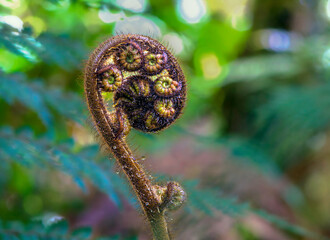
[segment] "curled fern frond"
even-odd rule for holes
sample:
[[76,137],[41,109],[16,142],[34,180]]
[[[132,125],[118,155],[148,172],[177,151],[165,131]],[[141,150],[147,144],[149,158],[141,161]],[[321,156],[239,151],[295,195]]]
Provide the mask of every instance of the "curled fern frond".
[[[180,115],[185,105],[186,95],[186,81],[182,70],[174,56],[160,43],[152,38],[140,35],[133,35],[129,34],[115,36],[101,44],[92,54],[85,68],[85,92],[90,112],[98,131],[129,179],[139,199],[145,213],[151,225],[155,239],[169,239],[164,214],[165,210],[176,209],[181,205],[185,198],[185,193],[178,183],[170,183],[165,187],[152,184],[141,166],[137,162],[125,140],[126,136],[132,128],[145,132],[158,132],[170,126]],[[110,93],[113,100],[112,111],[108,110],[105,99]]]
[[[157,41],[148,37],[137,35],[121,35],[112,38],[100,45],[93,53],[86,67],[86,90],[97,91],[97,93],[86,92],[90,108],[93,104],[95,94],[101,102],[103,92],[113,92],[113,106],[114,110],[117,114],[112,116],[120,115],[116,120],[121,121],[120,129],[117,130],[119,135],[123,132],[124,122],[124,118],[128,120],[130,126],[136,129],[146,132],[157,132],[171,125],[180,115],[185,104],[186,94],[186,81],[182,71],[177,61],[171,53],[162,45]],[[103,111],[108,112],[104,108]]]

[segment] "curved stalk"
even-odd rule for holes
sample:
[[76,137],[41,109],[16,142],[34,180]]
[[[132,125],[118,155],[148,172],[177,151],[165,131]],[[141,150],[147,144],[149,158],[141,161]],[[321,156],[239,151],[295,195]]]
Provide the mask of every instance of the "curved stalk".
[[[141,123],[141,119],[137,121],[139,130],[158,131],[169,126],[179,116],[184,105],[185,95],[185,80],[182,72],[173,56],[169,53],[166,53],[165,48],[158,43],[151,39],[140,35],[124,35],[112,38],[100,45],[94,52],[87,63],[85,70],[85,93],[88,106],[97,130],[108,148],[123,170],[136,194],[150,225],[155,240],[169,240],[170,238],[168,229],[164,214],[168,210],[173,210],[181,206],[185,199],[185,193],[179,184],[174,182],[169,182],[166,187],[157,185],[153,185],[145,172],[132,153],[126,141],[126,136],[128,133],[135,116],[124,107],[127,102],[135,103],[132,99],[135,95],[141,101],[151,101],[156,98],[148,97],[150,93],[158,92],[160,100],[157,100],[153,109],[139,109],[146,117],[145,122]],[[150,90],[150,80],[149,75],[138,78],[132,76],[131,70],[137,68],[149,58],[153,59],[159,65],[146,65],[145,70],[152,74],[162,69],[165,63],[179,69],[173,70],[169,69],[177,78],[177,82],[167,75],[159,77],[153,91]],[[119,95],[118,102],[114,105],[115,111],[110,113],[109,112],[102,96],[102,91],[116,91],[119,85],[124,86],[128,85],[127,88],[123,87],[118,91],[122,91]],[[151,41],[163,50],[163,54],[150,54],[146,57],[142,56],[145,53],[135,41]],[[114,64],[119,61],[121,67],[126,68],[126,78]],[[151,111],[158,111],[158,116],[164,120],[159,123],[155,122],[155,113],[151,113]],[[114,49],[120,50],[120,57],[113,53],[109,55],[109,50],[114,51]],[[123,43],[129,46],[126,47],[127,53],[123,50]],[[108,59],[104,60],[104,56],[110,56]],[[134,95],[134,96],[127,96],[128,92]],[[175,99],[175,106],[171,99]],[[147,106],[153,106],[148,102]],[[136,105],[130,105],[130,109]],[[142,103],[138,103],[138,108]],[[107,77],[102,79],[100,76]],[[180,94],[174,96],[171,94]],[[167,99],[163,100],[166,95]],[[128,121],[129,117],[133,118]],[[131,56],[134,52],[135,56]],[[128,118],[127,114],[131,114]],[[101,64],[108,64],[104,66]]]
[[117,139],[115,134],[102,98],[101,92],[97,88],[96,81],[85,81],[85,91],[89,108],[98,131],[111,152],[112,152],[115,158],[122,168],[125,174],[129,180],[138,198],[142,208],[148,219],[155,240],[165,240],[170,239],[169,236],[167,225],[164,214],[164,211],[160,211],[160,207],[161,203],[151,182],[140,165],[136,160],[123,137]]

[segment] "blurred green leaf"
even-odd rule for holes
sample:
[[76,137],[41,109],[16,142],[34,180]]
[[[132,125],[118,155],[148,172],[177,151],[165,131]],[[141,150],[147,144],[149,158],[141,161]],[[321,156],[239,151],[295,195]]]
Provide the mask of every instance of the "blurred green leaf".
[[[129,199],[132,197],[126,189],[126,184],[118,184],[119,180],[117,176],[113,173],[110,166],[107,167],[99,165],[91,159],[87,159],[82,155],[72,153],[72,149],[68,146],[63,145],[57,147],[53,146],[50,141],[45,138],[38,140],[24,134],[16,135],[10,128],[0,130],[0,150],[2,161],[13,161],[28,167],[38,167],[44,169],[57,169],[71,176],[73,180],[82,190],[87,191],[84,181],[84,178],[89,179],[96,186],[109,195],[109,196],[117,205],[121,204],[120,200],[114,187],[116,187],[116,190],[124,194]],[[112,174],[116,182],[115,186],[112,182]],[[97,152],[94,153],[94,159],[97,155]]]
[[[8,222],[0,221],[0,235],[1,239],[5,239],[34,240],[76,240],[90,239],[91,235],[91,229],[87,228],[78,228],[71,231],[68,230],[68,225],[66,221],[62,221],[55,224],[51,227],[47,228],[44,227],[37,221],[27,223],[17,222]],[[104,238],[104,237],[98,238],[92,238],[96,240],[115,239],[119,239],[116,237],[110,237]]]
[[0,75],[0,98],[3,98],[8,104],[13,105],[17,101],[35,111],[46,126],[49,127],[54,124],[54,119],[49,108],[50,106],[57,111],[60,115],[68,118],[81,124],[85,121],[86,117],[84,114],[87,110],[80,97],[72,93],[65,93],[61,90],[48,88],[41,82],[28,82],[23,75]]
[[14,53],[22,56],[32,62],[36,62],[38,60],[38,56],[43,50],[43,48],[41,44],[29,34],[24,32],[21,32],[15,28],[14,28],[7,24],[3,23],[0,22],[0,46],[2,45],[8,49],[10,51]]
[[[280,88],[274,91],[269,101],[263,104],[256,110],[257,116],[255,124],[259,130],[256,134],[264,146],[280,161],[282,166],[286,165],[290,165],[290,162],[280,160],[287,158],[294,159],[308,149],[308,141],[314,136],[322,130],[327,129],[330,125],[330,114],[328,110],[330,107],[330,94],[329,96],[330,86],[327,82],[310,87],[292,87]],[[276,148],[268,148],[271,146],[276,146]],[[258,126],[264,126],[262,129]]]
[[32,85],[27,84],[22,81],[22,76],[18,75],[14,77],[10,77],[2,75],[0,75],[0,97],[4,99],[8,104],[14,104],[15,101],[19,101],[21,104],[25,105],[35,111],[46,126],[48,127],[53,124],[53,118],[50,113],[47,107],[42,99],[41,93]]

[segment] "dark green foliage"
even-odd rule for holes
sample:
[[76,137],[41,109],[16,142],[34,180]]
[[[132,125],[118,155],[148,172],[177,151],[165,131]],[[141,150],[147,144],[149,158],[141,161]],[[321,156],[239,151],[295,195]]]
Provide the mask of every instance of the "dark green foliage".
[[[81,69],[83,65],[82,59],[86,59],[87,51],[81,42],[74,40],[70,39],[69,36],[55,36],[51,34],[42,34],[38,39],[43,46],[47,50],[42,53],[42,57],[48,64],[53,65],[57,65],[68,71],[71,71],[76,68]],[[63,49],[70,49],[70,51],[63,51]]]
[[258,210],[254,212],[261,217],[277,226],[282,229],[293,234],[306,237],[310,239],[315,239],[326,240],[329,238],[324,237],[309,231],[299,226],[297,226],[286,221],[278,217],[265,212],[266,211]]
[[270,81],[284,77],[289,77],[296,76],[301,70],[301,66],[298,65],[293,57],[287,54],[278,54],[274,55],[260,55],[252,57],[247,58],[243,58],[234,62],[231,67],[232,71],[230,71],[228,76],[222,85],[238,82],[261,81]]
[[[53,216],[47,217],[49,221],[53,221],[53,222],[45,224],[44,219],[41,219],[44,221],[36,220],[27,224],[20,222],[4,222],[0,221],[0,239],[5,240],[13,240],[15,239],[24,240],[76,240],[91,239],[92,233],[90,228],[80,228],[73,230],[69,230],[67,222],[63,220],[60,216]],[[114,240],[119,239],[119,236],[115,236],[113,237],[106,237],[92,238],[98,240]],[[54,221],[55,218],[59,218],[59,220]]]
[[37,61],[38,57],[43,50],[44,50],[42,44],[32,37],[29,33],[21,32],[14,28],[9,25],[2,23],[0,23],[0,45],[1,45],[6,48],[10,51],[14,53],[22,56],[30,61],[35,62]]
[[14,77],[12,77],[1,75],[0,90],[0,94],[1,98],[5,100],[8,104],[13,105],[18,100],[21,104],[25,105],[33,110],[38,114],[44,125],[48,127],[52,125],[53,119],[47,107],[40,91],[37,90],[36,87],[30,85],[22,81],[22,76],[18,75]]
[[249,205],[246,203],[242,204],[238,202],[235,198],[226,197],[219,193],[216,189],[198,188],[198,182],[194,181],[188,181],[190,182],[185,182],[183,186],[187,193],[189,197],[187,207],[191,210],[197,211],[201,211],[208,215],[213,215],[214,209],[219,210],[223,213],[231,216],[236,217],[244,215],[249,208]]
[[[39,139],[34,139],[30,131],[23,132],[17,135],[9,128],[5,128],[0,130],[0,151],[3,158],[2,164],[9,164],[11,160],[30,168],[34,168],[36,167],[49,170],[54,169],[61,171],[71,176],[73,180],[83,191],[87,191],[84,179],[87,179],[97,186],[101,190],[108,194],[111,199],[119,206],[120,202],[118,196],[114,189],[113,182],[115,182],[118,189],[120,189],[121,193],[128,193],[124,190],[126,185],[121,182],[115,174],[107,174],[112,171],[110,163],[105,161],[102,166],[96,163],[98,147],[91,147],[84,149],[79,153],[73,153],[73,145],[69,143],[59,144],[58,146],[54,146],[46,137]],[[129,200],[131,195],[126,195]],[[89,160],[94,158],[94,161]]]
[[255,209],[247,203],[239,203],[238,200],[232,197],[224,196],[218,192],[220,190],[209,188],[205,188],[197,187],[198,183],[193,181],[183,183],[189,197],[188,202],[186,206],[189,212],[193,211],[202,212],[208,215],[213,215],[215,209],[221,211],[221,213],[234,217],[238,218],[251,213],[255,214],[267,221],[284,230],[295,235],[307,237],[311,239],[323,239],[325,240],[329,238],[320,236],[301,227],[291,223],[281,218],[262,210]]
[[[329,96],[330,86],[328,83],[320,83],[315,86],[307,87],[295,87],[281,88],[275,91],[270,98],[269,102],[261,106],[257,110],[257,118],[255,124],[258,126],[265,126],[265,128],[261,129],[256,133],[265,147],[270,146],[277,146],[277,148],[270,150],[273,156],[284,164],[291,164],[280,161],[285,157],[294,158],[306,153],[309,147],[308,144],[311,137],[315,136],[323,130],[329,127],[330,117],[330,113],[328,110],[330,107],[330,94]],[[302,141],[295,141],[299,139]]]

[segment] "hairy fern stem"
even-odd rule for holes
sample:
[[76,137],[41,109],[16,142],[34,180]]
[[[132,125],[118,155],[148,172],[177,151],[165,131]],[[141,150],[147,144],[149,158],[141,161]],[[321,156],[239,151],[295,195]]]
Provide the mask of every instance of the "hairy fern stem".
[[[118,35],[102,43],[92,54],[85,68],[85,93],[89,109],[97,130],[113,155],[122,168],[134,190],[151,227],[155,240],[165,240],[170,239],[164,213],[168,210],[174,210],[181,206],[185,199],[185,193],[180,185],[175,182],[170,182],[165,186],[160,186],[152,183],[141,166],[133,155],[126,141],[126,136],[132,127],[145,132],[157,132],[170,126],[180,115],[185,104],[186,90],[186,82],[181,69],[173,55],[162,45],[156,40],[140,35]],[[109,112],[103,96],[104,93],[113,93],[113,111]]]

